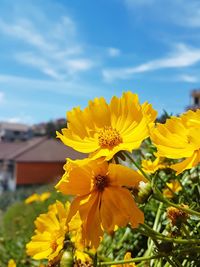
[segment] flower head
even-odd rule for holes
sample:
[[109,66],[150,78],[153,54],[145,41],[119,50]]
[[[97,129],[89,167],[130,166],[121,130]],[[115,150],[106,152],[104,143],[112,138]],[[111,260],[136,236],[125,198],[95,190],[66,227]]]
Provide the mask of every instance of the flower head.
[[47,259],[52,262],[54,259],[58,259],[61,251],[64,245],[65,235],[71,231],[74,236],[74,241],[76,241],[77,232],[76,230],[80,228],[81,224],[79,219],[79,224],[77,218],[77,213],[73,218],[71,222],[72,226],[68,226],[66,223],[70,205],[68,201],[65,206],[60,202],[58,201],[54,204],[49,206],[49,209],[47,213],[41,215],[35,220],[35,224],[36,228],[35,233],[31,240],[26,246],[27,250],[27,254],[31,256],[36,260],[43,259]]
[[90,153],[90,156],[93,160],[104,156],[106,160],[110,160],[117,152],[124,150],[131,151],[138,148],[143,140],[149,136],[149,127],[151,127],[158,113],[147,103],[140,105],[137,95],[130,92],[125,92],[121,98],[113,97],[109,105],[107,104],[104,98],[96,98],[92,101],[90,101],[88,107],[82,110],[78,107],[67,113],[68,128],[62,129],[62,135],[57,131],[57,137],[61,139],[63,143],[73,148],[78,151],[85,153]]
[[167,187],[163,190],[163,195],[168,198],[172,198],[174,197],[174,193],[177,193],[182,190],[182,187],[179,181],[177,180],[174,180],[170,181],[170,183],[166,183]]
[[50,192],[45,192],[40,195],[36,193],[32,194],[32,195],[25,199],[25,204],[30,204],[34,202],[43,202],[49,198],[51,194]]
[[169,166],[176,171],[176,174],[179,174],[185,170],[193,167],[197,165],[200,161],[200,137],[199,139],[200,131],[200,109],[195,112],[190,110],[179,117],[173,117],[167,120],[165,124],[157,124],[156,128],[152,129],[151,134],[151,138],[156,146],[157,147],[159,156],[168,158],[177,159],[185,158],[184,160],[178,163]]
[[33,194],[27,198],[25,200],[25,204],[30,204],[34,202],[39,201],[39,195],[35,193]]
[[27,250],[27,254],[31,256],[36,260],[43,259],[47,259],[50,261],[57,257],[62,249],[64,244],[65,234],[67,230],[66,227],[66,218],[67,212],[64,207],[62,203],[57,201],[54,205],[50,206],[49,210],[46,214],[42,214],[36,219],[35,223],[36,227],[35,234],[32,238],[30,242],[26,246]]
[[[170,221],[173,226],[181,227],[179,226],[184,222],[186,222],[189,216],[187,215],[189,214],[184,211],[174,207],[168,207],[167,210],[167,217]],[[187,208],[189,207],[187,206],[182,204],[182,207]]]
[[165,165],[160,157],[157,157],[154,161],[148,160],[142,160],[142,169],[147,173],[153,173],[160,169],[166,168],[166,165]]
[[65,194],[75,195],[76,196],[71,205],[68,220],[78,211],[83,222],[82,228],[83,238],[87,245],[97,248],[101,239],[104,230],[109,233],[114,231],[116,226],[126,226],[130,221],[131,227],[137,227],[139,223],[143,223],[144,218],[142,212],[138,209],[130,192],[124,187],[138,187],[139,181],[146,181],[145,178],[133,170],[123,166],[114,164],[109,164],[101,159],[92,161],[85,160],[72,162],[68,162],[65,167],[66,171],[62,178],[56,187],[58,190]]
[[14,260],[12,259],[10,259],[8,263],[8,267],[16,267],[16,264]]

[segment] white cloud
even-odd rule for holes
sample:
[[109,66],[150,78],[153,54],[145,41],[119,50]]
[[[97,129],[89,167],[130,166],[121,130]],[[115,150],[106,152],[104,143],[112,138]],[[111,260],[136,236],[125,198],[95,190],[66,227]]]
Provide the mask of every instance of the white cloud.
[[177,78],[178,81],[183,81],[189,83],[198,83],[199,81],[198,77],[192,75],[184,74],[183,75],[179,75]]
[[132,67],[119,68],[105,69],[102,72],[103,78],[107,81],[111,81],[115,79],[127,79],[131,78],[134,74],[147,72],[156,70],[160,69],[171,68],[182,68],[191,66],[199,62],[200,60],[200,49],[192,48],[187,46],[183,44],[179,44],[175,45],[174,50],[171,52],[165,57],[140,64],[140,65]]
[[[134,19],[138,17],[139,19],[144,18],[142,19],[161,21],[165,21],[187,28],[187,27],[196,28],[200,27],[200,0],[167,0],[163,1],[155,0],[123,0],[123,3],[126,7],[129,12],[134,13]],[[166,11],[163,17],[164,10]]]
[[80,58],[78,59],[73,59],[66,61],[66,65],[69,67],[69,71],[73,73],[73,72],[80,71],[84,71],[89,69],[93,66],[93,62],[90,60],[82,58],[82,59]]
[[4,101],[5,95],[4,93],[0,91],[0,103],[2,103]]
[[111,47],[107,49],[108,53],[109,56],[112,57],[118,57],[121,53],[120,49],[112,47]]
[[60,94],[64,96],[72,96],[82,98],[82,99],[90,97],[101,96],[102,94],[106,97],[108,95],[110,96],[109,90],[103,86],[94,86],[90,81],[89,85],[88,83],[72,80],[68,81],[58,80],[32,79],[24,77],[8,75],[1,75],[0,73],[0,86],[2,86],[7,90],[13,90],[26,93],[30,91],[34,92],[38,91],[39,93],[40,91],[47,92],[47,94],[54,93]]
[[13,19],[13,22],[6,22],[0,19],[0,31],[6,35],[10,36],[16,40],[20,40],[26,47],[23,52],[19,51],[15,52],[14,59],[20,63],[29,66],[38,70],[44,74],[54,79],[65,80],[69,78],[69,75],[74,75],[81,71],[81,72],[90,70],[95,63],[91,58],[91,56],[87,56],[83,46],[78,38],[76,38],[77,32],[75,24],[70,17],[64,16],[57,22],[48,26],[51,27],[51,31],[43,29],[43,27],[39,28],[36,23],[28,19],[18,19],[20,18]]

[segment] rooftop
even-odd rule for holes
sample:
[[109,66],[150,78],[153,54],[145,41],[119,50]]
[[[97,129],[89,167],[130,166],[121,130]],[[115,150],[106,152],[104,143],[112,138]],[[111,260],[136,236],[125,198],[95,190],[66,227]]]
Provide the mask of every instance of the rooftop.
[[14,160],[18,162],[64,162],[66,158],[77,159],[81,159],[85,157],[85,154],[80,153],[67,146],[63,145],[59,140],[55,139],[49,139],[45,137],[37,137],[25,142],[12,143],[6,142],[0,142],[0,160]]

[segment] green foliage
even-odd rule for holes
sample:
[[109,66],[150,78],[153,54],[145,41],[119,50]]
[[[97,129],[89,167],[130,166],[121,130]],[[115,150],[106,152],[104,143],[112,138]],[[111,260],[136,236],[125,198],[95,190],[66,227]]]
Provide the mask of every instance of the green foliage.
[[[52,191],[51,197],[43,202],[34,202],[30,204],[24,204],[24,198],[20,201],[18,201],[11,205],[4,214],[2,212],[0,215],[0,252],[0,267],[6,267],[9,259],[13,258],[17,263],[17,267],[27,267],[38,266],[39,262],[31,260],[26,254],[25,246],[27,242],[29,242],[34,231],[34,221],[38,215],[47,211],[49,205],[53,203],[57,200],[65,202],[67,198],[59,193]],[[24,189],[20,189],[16,194],[18,199],[24,194],[22,193]],[[37,193],[39,190],[40,194],[45,189],[47,189],[46,186],[38,188]],[[4,192],[4,197],[6,194]],[[10,194],[9,192],[7,198]]]

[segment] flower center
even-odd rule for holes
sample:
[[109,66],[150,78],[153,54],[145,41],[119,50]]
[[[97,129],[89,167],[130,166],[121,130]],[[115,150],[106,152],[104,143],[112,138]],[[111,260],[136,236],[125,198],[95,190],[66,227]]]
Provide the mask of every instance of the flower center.
[[108,176],[97,175],[95,178],[94,183],[95,185],[95,189],[102,192],[106,186],[107,187],[109,184],[109,180]]
[[105,126],[102,130],[99,131],[98,139],[100,147],[103,148],[114,149],[112,148],[122,143],[122,138],[117,130],[109,126]]

